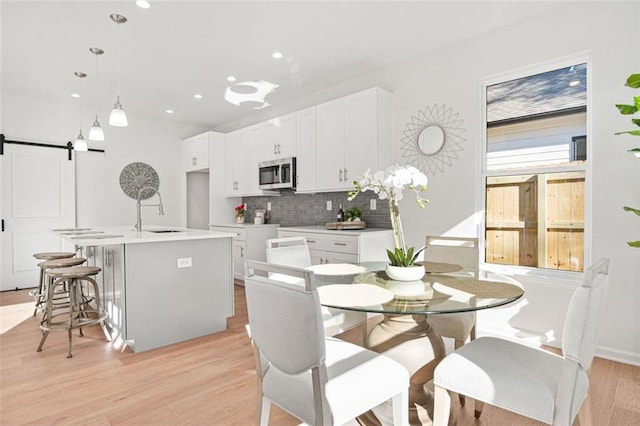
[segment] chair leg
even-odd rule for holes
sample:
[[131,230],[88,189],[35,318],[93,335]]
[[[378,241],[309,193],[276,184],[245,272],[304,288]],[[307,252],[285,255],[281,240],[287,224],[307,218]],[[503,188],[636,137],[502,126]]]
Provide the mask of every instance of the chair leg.
[[259,416],[260,416],[259,421],[259,426],[268,426],[271,402],[268,398],[262,396],[259,403],[260,407]]
[[478,419],[479,419],[482,413],[483,407],[484,407],[484,403],[480,401],[476,400],[475,399],[475,403],[474,416]]
[[[456,350],[460,348],[464,345],[465,342],[462,340],[455,339],[454,342],[454,349]],[[466,402],[466,397],[463,395],[462,394],[458,394],[458,398],[461,405],[461,406],[465,406]]]
[[434,391],[434,407],[433,426],[447,426],[449,422],[450,413],[451,409],[451,396],[447,390],[435,384]]
[[406,390],[396,395],[392,398],[393,424],[396,425],[409,426],[409,419],[408,408],[409,404],[408,397],[408,390]]

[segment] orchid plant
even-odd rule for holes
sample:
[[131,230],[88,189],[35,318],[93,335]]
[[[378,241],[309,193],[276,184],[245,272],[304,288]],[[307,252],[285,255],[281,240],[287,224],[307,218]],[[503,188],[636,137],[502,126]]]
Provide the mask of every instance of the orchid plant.
[[353,200],[359,193],[371,190],[382,200],[387,199],[389,208],[394,240],[394,250],[386,250],[392,266],[412,266],[424,247],[416,251],[413,247],[407,247],[403,233],[398,206],[398,201],[403,200],[403,191],[407,188],[414,191],[417,205],[423,208],[430,201],[422,197],[421,193],[427,190],[427,176],[411,165],[400,166],[396,164],[383,171],[379,171],[373,174],[368,170],[354,182],[355,190],[348,192],[348,201]]

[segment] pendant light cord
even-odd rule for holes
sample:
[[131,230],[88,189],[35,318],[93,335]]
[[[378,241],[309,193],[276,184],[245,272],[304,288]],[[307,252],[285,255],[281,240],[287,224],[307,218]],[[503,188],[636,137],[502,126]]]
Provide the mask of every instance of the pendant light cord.
[[118,23],[117,26],[117,48],[116,63],[117,83],[117,93],[118,103],[119,101],[120,87],[119,82],[120,84],[119,69],[119,61],[120,63],[119,54],[120,36],[119,31],[120,23]]

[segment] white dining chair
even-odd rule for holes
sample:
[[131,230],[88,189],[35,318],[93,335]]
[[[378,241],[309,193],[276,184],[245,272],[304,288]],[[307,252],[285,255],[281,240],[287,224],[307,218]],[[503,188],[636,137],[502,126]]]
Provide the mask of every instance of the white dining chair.
[[[480,254],[477,238],[467,237],[437,236],[427,235],[425,239],[425,261],[451,263],[460,265],[466,273],[477,274],[479,270]],[[476,336],[476,311],[428,316],[428,323],[443,337],[454,339],[454,349],[460,348],[468,340],[474,340]],[[464,395],[459,395],[460,404],[464,405],[466,401]]]
[[434,375],[435,395],[434,425],[448,425],[451,399],[448,391],[466,395],[476,400],[475,416],[479,418],[482,411],[482,404],[487,403],[551,425],[571,425],[580,412],[580,424],[590,424],[590,411],[588,401],[583,411],[579,410],[587,397],[589,384],[588,373],[595,351],[597,340],[597,331],[608,289],[608,273],[609,259],[603,258],[585,271],[582,285],[574,291],[567,311],[562,336],[562,356],[544,350],[493,337],[480,337],[450,354],[436,367]]
[[[266,240],[266,257],[267,263],[272,264],[302,268],[309,268],[312,264],[309,249],[306,243],[306,237],[286,237]],[[333,308],[322,307],[322,311],[325,328],[325,334],[328,336],[334,336],[356,327],[362,327],[362,333],[363,344],[366,343],[366,339],[367,329],[366,324],[368,315],[364,312],[347,311]],[[285,282],[303,284],[303,280],[281,274],[276,274],[270,273],[269,278]]]
[[[309,425],[342,425],[382,403],[391,400],[394,425],[408,426],[408,397],[409,375],[407,369],[397,362],[387,357],[351,343],[325,336],[318,292],[314,287],[313,273],[304,269],[280,266],[248,260],[246,264],[245,288],[252,343],[254,349],[258,382],[258,424],[268,425],[270,406],[272,402]],[[281,274],[302,279],[305,285],[287,283],[262,276],[265,272],[269,274]]]

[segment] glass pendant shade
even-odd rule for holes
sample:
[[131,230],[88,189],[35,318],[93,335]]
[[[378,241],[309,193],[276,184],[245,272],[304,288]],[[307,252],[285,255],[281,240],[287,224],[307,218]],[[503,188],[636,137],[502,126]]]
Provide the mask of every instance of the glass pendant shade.
[[111,112],[109,119],[109,125],[117,127],[124,127],[128,126],[128,123],[125,111],[123,110],[118,95],[114,108]]
[[86,142],[82,134],[82,130],[80,128],[80,131],[74,145],[74,151],[79,151],[84,152],[88,151],[88,147]]
[[104,141],[105,139],[104,132],[99,123],[97,116],[90,130],[89,135],[89,140],[98,141]]

